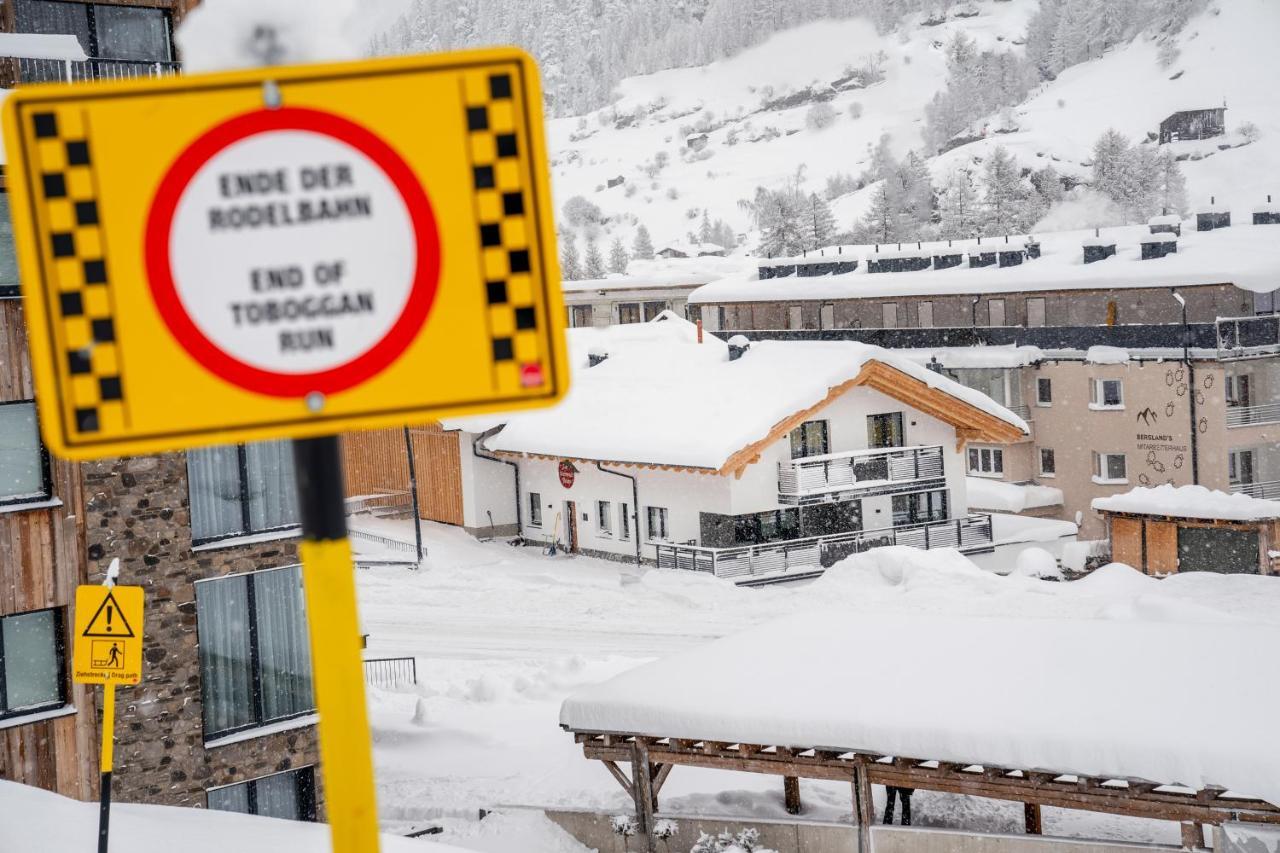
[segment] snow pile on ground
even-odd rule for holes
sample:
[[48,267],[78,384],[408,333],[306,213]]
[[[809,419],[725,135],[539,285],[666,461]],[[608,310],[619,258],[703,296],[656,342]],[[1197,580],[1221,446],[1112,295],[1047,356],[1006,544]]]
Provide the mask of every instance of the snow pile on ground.
[[1064,499],[1062,491],[1056,488],[1036,485],[1020,485],[989,478],[971,476],[966,478],[966,492],[971,509],[990,510],[1013,513],[1020,513],[1029,509],[1062,505]]
[[[992,574],[1013,572],[1013,561],[984,572],[955,552],[878,549],[837,566],[818,581],[744,590],[700,573],[636,569],[618,563],[475,540],[456,528],[423,523],[429,555],[423,571],[367,568],[357,572],[362,627],[369,632],[369,657],[413,656],[418,662],[419,684],[369,691],[381,823],[387,831],[403,833],[440,825],[449,844],[485,850],[505,838],[526,853],[561,853],[562,840],[548,840],[517,819],[477,821],[478,810],[509,804],[626,811],[630,801],[599,763],[587,761],[558,724],[561,703],[570,695],[647,662],[689,650],[786,615],[838,610],[845,621],[878,615],[1001,618],[1013,613],[1034,620],[1069,620],[1082,633],[1098,619],[1141,613],[1152,619],[1194,605],[1201,617],[1259,621],[1280,619],[1280,586],[1273,578],[1187,573],[1157,581],[1120,566],[1105,567],[1082,581],[1058,583]],[[786,819],[780,784],[770,777],[680,767],[663,787],[662,808],[675,813]],[[986,832],[1020,830],[1020,804],[920,793],[913,802],[918,824]],[[1045,808],[1047,834],[1178,844],[1178,828],[1172,824]],[[807,817],[847,822],[851,810],[847,784],[805,780],[801,786]],[[1033,524],[1074,529],[1066,522],[996,515],[997,534],[1005,538]],[[410,522],[362,518],[359,525],[406,542],[413,539]],[[1020,672],[999,672],[988,682],[995,691],[1018,689]],[[893,644],[880,638],[872,648],[894,656]]]
[[1014,572],[1017,576],[1045,579],[1063,579],[1063,573],[1056,558],[1045,549],[1034,547],[1023,549],[1017,556]]
[[[680,465],[718,471],[734,453],[766,437],[777,423],[822,402],[835,387],[854,379],[868,362],[878,361],[1026,431],[1026,422],[986,396],[885,349],[854,342],[755,342],[741,358],[730,362],[720,341],[698,344],[691,325],[668,315],[666,319],[620,327],[628,332],[589,330],[573,339],[574,378],[565,401],[553,409],[511,415],[501,432],[486,441],[489,450],[532,453],[571,458]],[[587,368],[577,354],[577,345],[609,352],[606,361]]]
[[[852,619],[842,606],[787,616],[681,655],[641,667],[573,694],[563,705],[560,721],[578,731],[621,731],[730,742],[865,749],[893,755],[1107,777],[1128,777],[1198,787],[1217,785],[1280,803],[1280,787],[1271,753],[1257,747],[1270,739],[1270,722],[1257,713],[1238,716],[1232,726],[1204,726],[1225,709],[1266,709],[1280,702],[1280,685],[1255,675],[1270,666],[1271,651],[1280,641],[1280,624],[1239,619],[1197,603],[1151,593],[1153,580],[1115,565],[1091,583],[1041,585],[1035,595],[1050,598],[1092,593],[1106,603],[1085,626],[1075,619],[1042,618],[1015,606],[980,618],[953,613],[863,613]],[[826,576],[877,574],[882,582],[905,589],[932,576],[975,587],[1041,582],[994,578],[960,562],[964,558],[881,548],[850,560]],[[838,678],[820,649],[879,650],[842,656]],[[1211,679],[1197,691],[1185,690],[1189,671]],[[993,684],[1016,672],[1017,691],[991,690]],[[1178,636],[1178,654],[1152,654]],[[760,690],[760,684],[787,685],[785,690]],[[1007,605],[1025,597],[1008,595]],[[948,696],[944,709],[935,700]]]
[[186,15],[175,35],[187,72],[203,72],[277,64],[290,64],[351,59],[360,56],[362,46],[355,34],[361,30],[354,0],[331,0],[318,4],[304,0],[205,0]]
[[1238,493],[1227,493],[1197,485],[1163,485],[1155,487],[1137,487],[1125,493],[1094,499],[1091,504],[1094,510],[1188,518],[1251,521],[1280,518],[1280,501],[1266,500]]
[[[120,803],[111,806],[110,827],[111,849],[136,853],[170,853],[178,848],[184,853],[280,853],[321,853],[330,850],[330,831],[328,825],[277,819],[202,809]],[[99,803],[81,802],[39,789],[0,779],[0,851],[89,851],[97,848]],[[466,853],[461,847],[382,835],[381,850],[391,853]],[[527,853],[523,848],[509,846],[493,849],[505,853]]]

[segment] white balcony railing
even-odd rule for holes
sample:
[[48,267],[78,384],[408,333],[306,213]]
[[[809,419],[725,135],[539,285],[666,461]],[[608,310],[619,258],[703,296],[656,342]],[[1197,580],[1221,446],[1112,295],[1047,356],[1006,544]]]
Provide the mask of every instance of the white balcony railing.
[[967,551],[989,550],[992,542],[991,515],[971,514],[967,517],[871,530],[855,531],[831,535],[724,548],[710,548],[691,545],[655,545],[658,567],[708,572],[739,583],[783,579],[790,575],[811,576],[852,554],[878,547],[900,545],[925,549],[947,547]]
[[1280,480],[1273,480],[1269,481],[1259,481],[1247,483],[1233,483],[1228,487],[1232,493],[1238,493],[1247,495],[1251,497],[1269,500],[1280,500]]
[[1226,412],[1226,426],[1231,427],[1239,427],[1259,424],[1280,422],[1280,403],[1272,403],[1250,406],[1240,406],[1229,403]]
[[780,503],[802,503],[825,494],[940,478],[944,476],[942,446],[915,446],[902,448],[865,450],[804,457],[779,463],[778,488]]

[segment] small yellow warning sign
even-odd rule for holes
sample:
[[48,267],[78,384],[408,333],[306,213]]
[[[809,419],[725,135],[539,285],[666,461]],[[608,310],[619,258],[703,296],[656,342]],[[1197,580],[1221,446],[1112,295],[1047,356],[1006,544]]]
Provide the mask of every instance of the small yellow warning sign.
[[141,666],[143,610],[143,588],[136,586],[113,586],[83,585],[77,588],[73,660],[73,680],[78,683],[137,684],[141,678]]

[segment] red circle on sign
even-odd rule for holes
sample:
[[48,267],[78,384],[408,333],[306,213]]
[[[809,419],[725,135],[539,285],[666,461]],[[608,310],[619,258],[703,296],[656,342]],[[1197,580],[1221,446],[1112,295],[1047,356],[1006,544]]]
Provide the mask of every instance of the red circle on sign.
[[[193,358],[220,378],[247,390],[278,397],[303,396],[314,391],[328,393],[346,390],[379,373],[398,358],[412,342],[427,319],[437,293],[441,260],[438,228],[430,201],[411,168],[391,146],[363,126],[331,113],[299,106],[250,112],[226,120],[196,139],[174,162],[158,187],[146,224],[144,254],[150,289],[159,313],[174,336]],[[380,341],[351,360],[328,369],[306,373],[286,373],[262,369],[233,356],[209,339],[191,318],[176,288],[170,256],[170,237],[178,204],[189,183],[209,160],[231,144],[263,132],[307,131],[333,138],[356,149],[381,169],[400,193],[410,217],[416,242],[416,267],[407,300],[395,322]]]
[[564,460],[559,463],[558,470],[559,481],[564,488],[571,488],[574,483],[576,470],[571,461]]

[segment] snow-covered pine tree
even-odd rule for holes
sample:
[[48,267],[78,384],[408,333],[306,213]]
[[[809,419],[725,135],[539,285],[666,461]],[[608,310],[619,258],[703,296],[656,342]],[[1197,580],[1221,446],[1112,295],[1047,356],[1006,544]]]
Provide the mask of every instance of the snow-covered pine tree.
[[1027,185],[1022,181],[1020,168],[1013,156],[1003,146],[999,146],[991,154],[984,165],[984,183],[982,231],[992,236],[1026,232],[1038,217],[1040,207]]
[[1172,151],[1165,147],[1157,157],[1154,190],[1160,214],[1183,214],[1187,206],[1186,183],[1180,165]]
[[626,273],[629,260],[629,256],[620,237],[615,237],[611,244],[609,256],[609,268],[611,272],[622,274]]
[[817,194],[811,194],[807,201],[807,208],[805,212],[806,240],[806,248],[811,250],[816,249],[829,245],[835,232],[835,219],[826,200]]
[[456,0],[452,45],[453,48],[458,48],[472,46],[478,42],[478,29],[476,0]]
[[1052,205],[1062,200],[1064,193],[1061,177],[1051,164],[1033,172],[1030,177],[1032,184],[1046,205]]
[[927,164],[915,151],[910,151],[896,170],[896,178],[900,186],[903,211],[909,222],[904,225],[904,231],[912,232],[915,236],[904,236],[904,239],[921,239],[921,235],[927,232],[934,218],[936,199],[931,173]]
[[800,254],[806,247],[804,199],[791,190],[771,191],[761,188],[757,193],[756,212],[757,222],[761,232],[761,242],[760,251],[767,257],[791,256]]
[[583,276],[587,279],[596,279],[603,278],[607,272],[605,260],[595,240],[588,240],[583,262]]
[[978,190],[973,181],[972,173],[967,169],[959,168],[952,171],[949,175],[939,201],[940,225],[940,237],[947,239],[961,239],[973,237],[979,232]]
[[582,279],[582,273],[581,264],[574,235],[569,232],[562,232],[559,239],[561,244],[560,259],[561,274],[563,279],[568,281]]
[[708,210],[704,208],[703,216],[697,237],[699,242],[704,243],[708,243],[712,242],[713,232],[713,226],[710,219]]
[[901,205],[891,181],[887,180],[879,183],[872,191],[870,207],[854,229],[858,242],[875,243],[888,243],[900,240],[900,221]]
[[632,248],[632,253],[635,258],[645,260],[651,260],[654,256],[654,247],[648,229],[644,224],[640,224],[637,229]]
[[1093,188],[1122,204],[1126,203],[1130,190],[1130,171],[1131,163],[1129,140],[1113,128],[1102,133],[1093,146],[1092,181]]
[[712,242],[727,249],[732,249],[736,247],[738,243],[736,234],[730,226],[722,220],[717,220],[713,228]]

